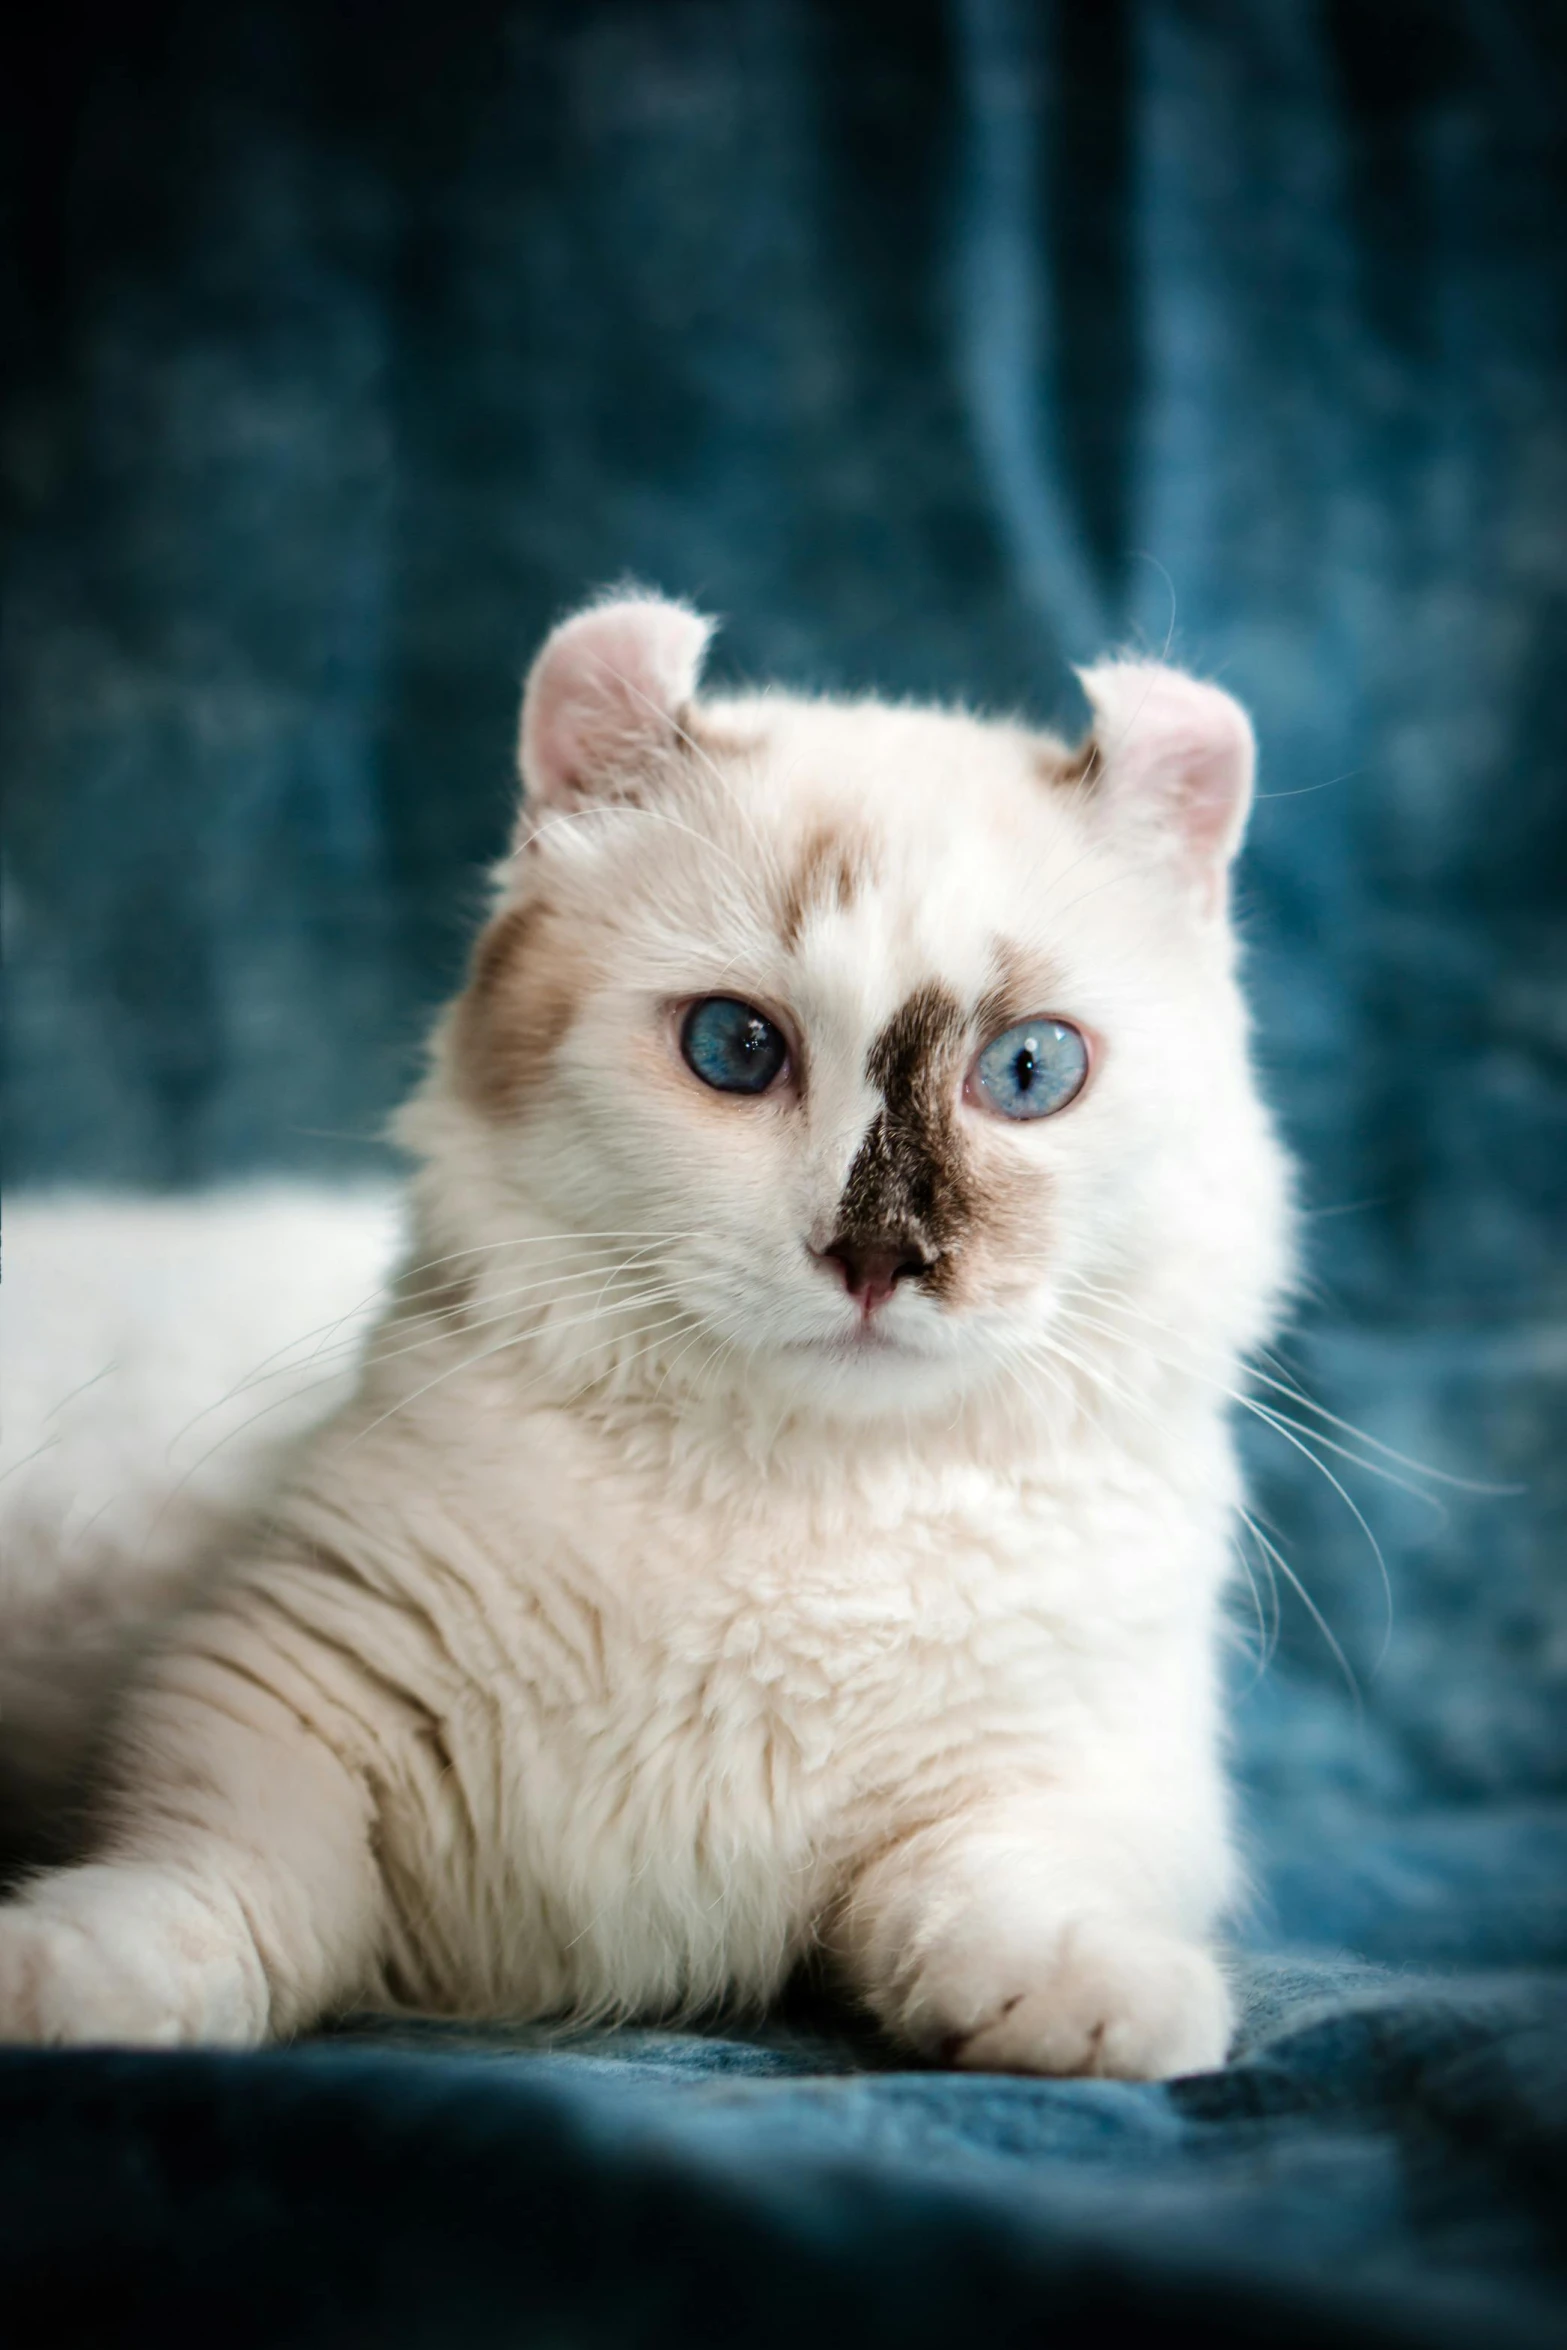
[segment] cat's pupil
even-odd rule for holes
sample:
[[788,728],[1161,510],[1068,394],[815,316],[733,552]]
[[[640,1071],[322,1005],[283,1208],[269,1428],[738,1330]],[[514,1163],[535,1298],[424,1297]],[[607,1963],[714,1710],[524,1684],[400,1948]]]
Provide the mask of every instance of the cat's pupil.
[[979,1084],[1002,1116],[1034,1120],[1049,1116],[1075,1098],[1087,1077],[1088,1057],[1081,1033],[1067,1022],[1052,1020],[1029,1020],[1001,1032],[979,1056],[976,1073]]

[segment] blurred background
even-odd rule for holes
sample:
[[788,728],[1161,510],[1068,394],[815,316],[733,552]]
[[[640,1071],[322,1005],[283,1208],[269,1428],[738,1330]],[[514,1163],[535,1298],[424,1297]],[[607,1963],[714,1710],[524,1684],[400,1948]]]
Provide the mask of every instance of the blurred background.
[[1323,1453],[1373,1524],[1394,1596],[1348,1503],[1281,1432],[1255,1431],[1261,1507],[1332,1638],[1280,1577],[1277,1658],[1237,1661],[1241,1759],[1262,1883],[1257,1932],[1411,1958],[1567,1956],[1567,389],[1567,13],[1549,0],[582,0],[572,7],[353,0],[56,7],[12,80],[12,357],[3,439],[7,1184],[191,1187],[268,1171],[360,1176],[392,1162],[376,1138],[449,988],[510,812],[517,688],[540,632],[585,591],[632,574],[725,615],[720,674],[973,699],[1077,725],[1070,664],[1127,644],[1218,676],[1256,714],[1263,793],[1240,885],[1266,1088],[1303,1163],[1313,1282],[1288,1359],[1327,1407],[1404,1454],[1507,1493],[1433,1488],[1435,1507]]

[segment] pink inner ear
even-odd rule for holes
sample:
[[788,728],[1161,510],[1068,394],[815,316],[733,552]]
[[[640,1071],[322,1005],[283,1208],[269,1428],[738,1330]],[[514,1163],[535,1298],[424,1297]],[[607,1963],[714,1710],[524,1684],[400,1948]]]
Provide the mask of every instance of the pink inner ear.
[[567,808],[629,784],[651,755],[674,740],[676,712],[693,696],[713,623],[675,603],[649,596],[600,604],[562,623],[545,642],[529,676],[521,721],[520,764],[527,791],[545,804]]
[[1239,846],[1250,807],[1255,763],[1254,736],[1245,711],[1223,690],[1156,663],[1112,662],[1078,673],[1095,715],[1094,735],[1106,804],[1119,818],[1161,831],[1176,847],[1183,865],[1213,908],[1222,903],[1224,873]]

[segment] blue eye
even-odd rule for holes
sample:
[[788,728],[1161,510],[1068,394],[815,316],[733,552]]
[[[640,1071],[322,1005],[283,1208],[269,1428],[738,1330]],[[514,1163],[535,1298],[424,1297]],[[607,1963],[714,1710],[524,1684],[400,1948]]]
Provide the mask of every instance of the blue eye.
[[1051,1018],[1037,1018],[1014,1025],[993,1040],[979,1055],[975,1070],[980,1085],[1001,1116],[1024,1120],[1042,1118],[1065,1107],[1081,1090],[1088,1072],[1088,1052],[1083,1037],[1073,1026]]
[[724,997],[713,997],[696,1002],[686,1017],[681,1030],[681,1047],[688,1065],[703,1082],[719,1091],[753,1094],[764,1092],[778,1076],[787,1061],[787,1043],[778,1028],[748,1003]]

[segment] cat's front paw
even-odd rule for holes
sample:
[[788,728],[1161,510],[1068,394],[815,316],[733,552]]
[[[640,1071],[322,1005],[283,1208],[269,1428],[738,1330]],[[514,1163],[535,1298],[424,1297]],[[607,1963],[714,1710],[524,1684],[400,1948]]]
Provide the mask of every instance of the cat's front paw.
[[71,1871],[42,1883],[35,1893],[0,1908],[0,2044],[168,2046],[195,2042],[249,2044],[263,2036],[266,2009],[265,1988],[254,1953],[187,1889],[152,1872],[102,1867]]
[[1004,1992],[975,2023],[947,2035],[940,2048],[942,2060],[961,2069],[1129,2079],[1161,2079],[1210,2069],[1224,2062],[1231,2030],[1232,2006],[1222,1975],[1210,1955],[1191,1944],[1114,1918],[1088,1916],[1064,1926],[1033,1979]]

